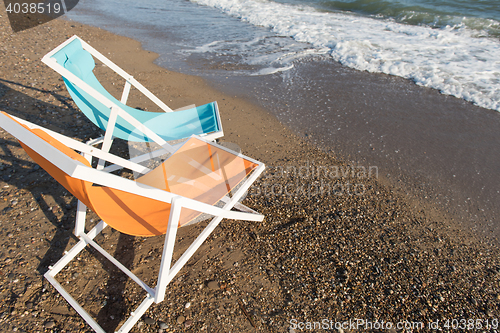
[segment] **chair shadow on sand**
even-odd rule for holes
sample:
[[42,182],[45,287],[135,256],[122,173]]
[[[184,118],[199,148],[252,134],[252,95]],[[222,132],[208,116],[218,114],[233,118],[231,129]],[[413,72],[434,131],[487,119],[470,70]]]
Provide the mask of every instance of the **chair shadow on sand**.
[[[6,176],[4,171],[3,179],[6,183],[19,189],[24,189],[29,191],[47,220],[56,227],[55,232],[51,238],[49,247],[42,258],[36,256],[39,262],[37,269],[42,284],[46,282],[42,275],[48,270],[48,266],[53,264],[62,257],[71,240],[78,241],[73,232],[77,199],[70,194],[55,180],[35,163],[23,152],[26,159],[17,158],[12,150],[21,148],[18,140],[0,138],[0,161],[5,165],[11,164],[10,168],[13,172]],[[68,130],[67,118],[63,117],[53,117],[53,112],[67,113],[67,117],[80,112],[67,103],[69,99],[52,91],[48,91],[5,80],[0,78],[0,109],[22,118],[45,126],[59,132],[64,128],[67,135],[84,140],[91,136],[96,137],[101,134],[93,125],[88,127],[89,131],[83,130],[81,126],[73,126],[73,131]],[[96,315],[96,320],[103,324],[103,328],[108,331],[114,331],[122,319],[122,314],[125,310],[122,297],[127,279],[113,279],[113,283],[104,283],[108,287],[104,292],[104,296],[108,301]],[[134,237],[120,233],[116,244],[115,257],[128,268],[134,262],[135,254],[133,245]],[[59,107],[32,97],[10,88],[2,82],[52,96],[68,108],[61,111]],[[110,278],[122,272],[96,251],[88,248],[88,252],[100,262],[104,270],[109,274]],[[41,300],[42,288],[30,297],[30,301],[34,303]],[[28,112],[30,108],[41,111],[39,115]],[[7,214],[11,207],[6,207],[0,214]],[[5,95],[9,95],[9,101],[5,100]],[[69,202],[66,196],[71,197]],[[68,303],[68,309],[72,309]]]

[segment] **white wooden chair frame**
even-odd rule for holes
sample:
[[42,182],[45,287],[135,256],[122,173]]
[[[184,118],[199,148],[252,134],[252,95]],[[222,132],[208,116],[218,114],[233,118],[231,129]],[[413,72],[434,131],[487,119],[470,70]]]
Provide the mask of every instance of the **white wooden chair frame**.
[[[87,208],[82,202],[78,201],[74,233],[79,238],[79,242],[45,273],[45,277],[92,328],[96,333],[106,333],[101,327],[61,285],[54,277],[88,245],[92,246],[145,290],[147,294],[143,302],[132,312],[127,320],[116,333],[128,333],[145,312],[152,304],[161,302],[165,296],[166,287],[217,226],[223,218],[250,221],[262,221],[264,216],[238,203],[239,200],[263,171],[265,167],[262,163],[209,141],[199,137],[199,139],[254,163],[258,165],[231,197],[224,198],[224,207],[217,207],[184,197],[111,174],[103,170],[93,169],[71,158],[23,127],[20,123],[33,129],[38,127],[65,145],[80,152],[88,161],[93,156],[132,170],[143,173],[149,171],[145,167],[102,150],[77,141],[47,129],[13,116],[19,123],[13,120],[0,113],[0,126],[10,133],[71,177],[124,191],[171,204],[171,207],[156,288],[151,288],[117,260],[92,240],[108,225],[102,219],[91,231],[85,232],[85,218]],[[195,240],[176,262],[171,266],[174,247],[180,213],[183,208],[187,208],[207,214],[215,216]],[[232,211],[233,207],[244,211]]]

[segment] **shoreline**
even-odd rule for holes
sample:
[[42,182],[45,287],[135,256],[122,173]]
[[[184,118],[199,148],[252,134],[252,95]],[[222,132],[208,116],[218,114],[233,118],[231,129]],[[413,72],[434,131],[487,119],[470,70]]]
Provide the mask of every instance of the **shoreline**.
[[[14,35],[2,13],[0,32],[4,37],[0,87],[0,109],[80,139],[95,137],[101,133],[81,115],[72,102],[59,76],[40,61],[43,55],[73,34],[77,34],[128,72],[174,109],[188,104],[218,101],[225,133],[224,141],[240,145],[243,153],[269,165],[268,172],[255,184],[245,203],[267,216],[262,224],[224,221],[173,281],[165,301],[152,307],[146,314],[154,322],[144,321],[131,332],[157,332],[160,322],[168,324],[165,332],[192,331],[253,332],[257,329],[273,332],[288,331],[292,318],[302,322],[322,320],[344,321],[353,318],[392,321],[411,320],[423,323],[462,316],[483,320],[500,317],[500,275],[499,248],[452,224],[447,218],[423,212],[381,179],[349,173],[354,164],[310,144],[294,134],[265,110],[248,101],[214,90],[201,78],[171,72],[152,64],[156,54],[141,49],[139,42],[71,21],[58,20]],[[1,306],[5,314],[0,320],[0,327],[6,331],[49,331],[57,327],[59,332],[91,332],[77,314],[44,282],[41,273],[76,241],[71,235],[74,218],[74,199],[32,164],[11,136],[1,131],[3,152],[0,185],[2,189],[0,205],[3,238],[0,255]],[[84,253],[73,268],[80,275],[65,271],[58,279],[69,281],[76,297],[84,290],[91,295],[81,300],[108,330],[116,329],[122,317],[138,304],[140,291],[106,271],[106,264],[94,253]],[[164,240],[156,238],[136,239],[108,229],[103,238],[110,249],[149,282],[158,268],[156,254]],[[203,224],[180,229],[175,258],[187,247]],[[339,175],[314,172],[306,177],[297,171],[308,161],[316,166],[338,166]],[[105,74],[104,86],[114,95],[123,86],[101,66],[96,66],[97,76]],[[337,184],[363,184],[365,191],[360,195],[334,191]],[[137,94],[131,93],[129,105],[150,108]],[[279,167],[295,166],[297,173],[280,173]],[[327,181],[329,192],[313,191]],[[104,277],[104,285],[92,281],[97,276]],[[145,263],[150,269],[138,268]]]
[[[280,74],[259,76],[232,75],[239,68],[221,59],[206,58],[195,53],[182,60],[169,62],[169,48],[163,44],[175,43],[177,34],[145,33],[130,27],[121,29],[120,19],[108,24],[98,20],[102,27],[119,34],[141,39],[149,50],[159,52],[159,56],[154,62],[168,69],[201,77],[218,90],[251,102],[271,114],[298,136],[352,163],[378,165],[381,177],[387,184],[392,185],[410,200],[417,201],[416,206],[423,205],[438,218],[444,217],[463,228],[500,245],[500,207],[496,204],[500,199],[500,175],[496,172],[500,165],[500,132],[500,112],[484,109],[458,98],[440,94],[437,90],[419,86],[410,80],[385,74],[364,72],[343,66],[329,59],[315,58],[294,63],[293,68]],[[82,17],[98,15],[96,10],[82,9]]]
[[[305,140],[354,164],[379,166],[381,180],[428,210],[433,210],[436,217],[441,218],[446,217],[462,227],[500,245],[500,209],[496,203],[500,198],[499,184],[500,176],[496,171],[500,165],[500,148],[497,144],[500,140],[500,112],[482,108],[461,99],[442,94],[433,89],[421,87],[409,80],[384,74],[357,71],[333,62],[318,60],[299,64],[286,77],[237,78],[217,86],[221,89],[244,95],[244,89],[257,96],[251,100],[268,110],[295,133]],[[258,86],[271,87],[276,99]]]

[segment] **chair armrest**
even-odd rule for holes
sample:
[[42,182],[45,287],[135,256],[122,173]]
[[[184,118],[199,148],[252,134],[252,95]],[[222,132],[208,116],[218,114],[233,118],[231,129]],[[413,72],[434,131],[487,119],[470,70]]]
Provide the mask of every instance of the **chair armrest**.
[[171,203],[173,198],[176,198],[176,202],[182,207],[191,209],[199,212],[230,219],[253,221],[262,221],[265,216],[258,214],[232,211],[207,204],[185,197],[180,196],[148,185],[138,183],[134,181],[111,174],[82,165],[78,165],[70,175],[75,178],[120,190],[126,192],[143,196],[152,199],[168,203]]
[[84,143],[78,141],[65,136],[61,134],[48,129],[26,121],[20,118],[10,115],[14,119],[18,122],[27,126],[32,129],[38,129],[42,130],[57,140],[69,147],[73,149],[81,152],[107,161],[121,166],[121,167],[125,168],[141,173],[145,173],[151,171],[150,169],[139,164],[133,161],[127,160],[118,156],[105,152],[100,149]]
[[192,199],[181,197],[177,202],[183,207],[191,209],[197,211],[215,216],[219,216],[225,218],[237,220],[254,221],[258,222],[263,221],[264,217],[263,215],[254,213],[233,211],[210,205],[202,203]]

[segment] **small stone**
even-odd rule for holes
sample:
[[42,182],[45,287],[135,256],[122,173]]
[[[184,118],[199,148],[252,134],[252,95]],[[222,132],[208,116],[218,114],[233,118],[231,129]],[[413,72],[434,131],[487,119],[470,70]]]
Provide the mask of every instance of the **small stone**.
[[168,328],[168,324],[164,322],[160,322],[159,324],[159,328],[163,330],[167,329]]
[[209,281],[207,285],[209,289],[215,290],[219,289],[219,286],[217,282],[215,281]]
[[47,328],[53,328],[55,326],[55,322],[52,320],[48,320],[50,321],[46,321],[44,324],[44,327]]
[[185,308],[188,309],[190,308],[191,304],[192,303],[188,302],[185,304]]
[[145,323],[149,325],[153,325],[155,322],[155,320],[149,317],[145,317],[144,320]]
[[189,320],[185,321],[184,325],[186,328],[190,327],[193,323],[193,321],[192,320]]
[[186,318],[185,317],[181,315],[181,317],[180,315],[177,319],[177,323],[180,324],[184,323]]

